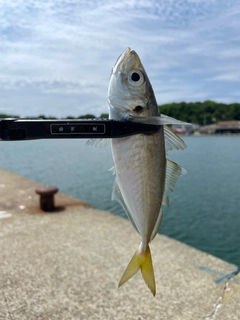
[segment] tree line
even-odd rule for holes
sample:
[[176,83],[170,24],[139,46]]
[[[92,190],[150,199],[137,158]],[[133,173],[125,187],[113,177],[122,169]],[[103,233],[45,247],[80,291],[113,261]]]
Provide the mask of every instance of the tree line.
[[[82,115],[76,117],[72,116],[68,116],[63,119],[70,119],[68,120],[77,119],[86,119],[103,118],[108,118],[108,114],[106,113],[104,113],[99,116],[101,117],[96,117],[96,116],[92,114],[88,114]],[[43,114],[38,115],[40,116],[32,117],[26,117],[24,118],[36,119],[53,120],[57,120],[62,119],[64,118],[59,118],[52,116],[47,116]],[[20,116],[18,115],[12,115],[8,114],[0,113],[0,118],[20,118]]]
[[[208,100],[203,102],[188,102],[170,103],[159,106],[160,112],[171,117],[184,121],[201,125],[205,125],[220,122],[218,121],[235,120],[240,120],[240,103],[236,103],[226,104]],[[97,117],[92,114],[86,114],[76,117],[68,116],[64,119],[92,119]],[[0,118],[19,118],[19,116],[15,116],[7,114],[0,114]],[[35,118],[50,119],[57,119],[56,117],[48,116],[42,114]],[[106,113],[100,114],[100,118],[108,119],[108,114]]]
[[235,120],[240,120],[240,103],[234,103],[228,104],[220,103],[209,100],[202,102],[193,102],[185,103],[187,102],[172,103],[166,104],[159,106],[160,112],[174,118],[184,121],[201,125],[206,125],[216,123],[220,121]]

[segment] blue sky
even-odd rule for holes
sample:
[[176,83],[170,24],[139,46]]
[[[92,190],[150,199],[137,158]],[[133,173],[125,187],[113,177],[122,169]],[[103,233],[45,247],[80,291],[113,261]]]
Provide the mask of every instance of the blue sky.
[[120,53],[128,46],[137,51],[150,78],[158,103],[161,104],[176,101],[202,101],[209,99],[225,102],[240,102],[240,0],[124,0],[120,1],[114,0],[16,0],[12,1],[0,0],[0,113],[16,114],[22,116],[34,116],[42,114],[64,117],[70,115],[76,116],[92,112],[96,116],[108,112],[107,103],[107,89],[111,70]]

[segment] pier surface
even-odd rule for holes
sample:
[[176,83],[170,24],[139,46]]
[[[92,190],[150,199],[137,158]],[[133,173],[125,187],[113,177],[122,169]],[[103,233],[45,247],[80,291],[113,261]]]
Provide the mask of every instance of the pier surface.
[[128,221],[104,211],[97,210],[85,203],[69,196],[59,193],[55,196],[56,210],[52,213],[44,213],[39,208],[39,199],[34,190],[39,184],[0,168],[0,320],[45,320],[84,319],[93,320],[97,319],[176,320],[240,320],[240,277],[236,270],[236,266],[162,235],[157,235],[151,246],[157,289],[156,298],[152,296],[139,273],[119,289],[116,287],[122,274],[139,244],[139,237]]

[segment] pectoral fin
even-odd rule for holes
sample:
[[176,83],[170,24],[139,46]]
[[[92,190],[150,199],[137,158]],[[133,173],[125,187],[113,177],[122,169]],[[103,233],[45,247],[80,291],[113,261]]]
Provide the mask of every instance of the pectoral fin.
[[162,116],[150,117],[131,117],[129,120],[133,122],[143,123],[144,124],[163,125],[170,125],[174,124],[183,125],[187,125],[191,126],[192,124],[175,119],[176,118],[169,117],[163,114],[160,115]]

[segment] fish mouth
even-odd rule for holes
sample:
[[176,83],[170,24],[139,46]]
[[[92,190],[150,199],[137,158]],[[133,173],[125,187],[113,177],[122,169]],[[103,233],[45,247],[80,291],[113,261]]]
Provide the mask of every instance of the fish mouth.
[[132,69],[139,68],[137,67],[141,66],[141,62],[139,58],[137,53],[129,47],[125,49],[125,50],[119,57],[116,62],[113,68],[113,73],[119,72],[122,71],[129,71]]

